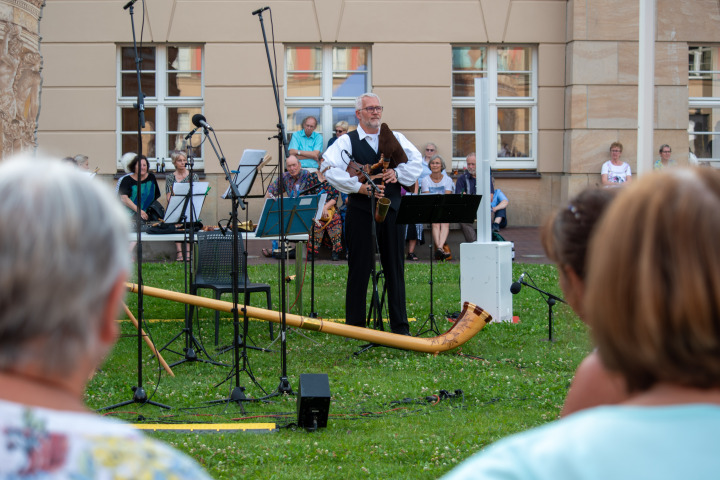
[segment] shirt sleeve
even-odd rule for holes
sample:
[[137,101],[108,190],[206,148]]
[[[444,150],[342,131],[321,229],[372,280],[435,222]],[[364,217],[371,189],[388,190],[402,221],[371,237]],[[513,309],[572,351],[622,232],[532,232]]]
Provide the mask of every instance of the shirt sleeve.
[[328,181],[338,190],[343,193],[357,193],[360,188],[361,184],[356,177],[350,175],[347,170],[350,159],[344,152],[344,150],[352,153],[351,143],[348,135],[341,135],[326,151],[323,155],[323,161],[322,168],[327,169],[324,174]]
[[601,175],[604,175],[609,173],[609,169],[608,162],[604,162],[601,168]]
[[124,195],[130,197],[131,197],[132,193],[132,186],[133,180],[129,174],[121,180],[119,187],[118,192],[120,196]]
[[403,185],[413,185],[415,181],[419,178],[422,171],[422,156],[415,146],[402,134],[398,132],[393,132],[403,149],[408,159],[408,162],[398,165],[395,169],[399,183]]
[[169,173],[171,174],[166,175],[165,188],[165,193],[168,194],[172,192],[172,189],[175,182],[175,178],[173,173]]
[[323,143],[323,138],[321,134],[317,133],[316,134],[314,138],[312,150],[322,152],[323,148],[322,149]]
[[467,193],[466,180],[466,178],[464,174],[460,176],[459,176],[456,182],[455,189],[455,193]]
[[288,150],[294,149],[299,150],[299,143],[297,135],[297,131],[291,136],[291,140],[288,147]]

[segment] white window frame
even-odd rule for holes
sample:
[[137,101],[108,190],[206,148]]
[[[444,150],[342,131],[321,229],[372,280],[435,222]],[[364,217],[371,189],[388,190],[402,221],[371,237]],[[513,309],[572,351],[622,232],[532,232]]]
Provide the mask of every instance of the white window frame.
[[[489,79],[490,117],[490,134],[492,139],[497,139],[498,131],[498,109],[505,108],[529,108],[531,112],[531,128],[529,132],[513,132],[509,131],[503,133],[529,133],[531,137],[531,143],[532,154],[528,157],[498,157],[496,148],[491,149],[496,153],[491,158],[491,168],[495,170],[537,170],[538,146],[538,62],[537,45],[508,44],[496,45],[474,44],[453,44],[450,48],[475,47],[485,47],[487,54],[487,73],[485,77]],[[530,48],[532,70],[530,74],[531,81],[530,92],[530,97],[498,97],[498,82],[497,53],[499,48],[506,48],[510,47]],[[476,97],[459,97],[453,96],[451,110],[458,108],[475,108]],[[465,157],[458,157],[452,156],[453,170],[462,170],[465,166]],[[473,134],[476,132],[457,131],[451,126],[451,136],[457,133]],[[455,151],[454,139],[452,151]],[[477,146],[475,150],[480,150]]]
[[[205,84],[205,58],[204,45],[188,43],[178,43],[174,44],[143,44],[142,47],[150,47],[155,49],[155,66],[149,66],[144,61],[141,65],[142,71],[155,71],[155,96],[149,96],[145,88],[141,86],[146,96],[144,100],[144,109],[155,108],[155,157],[148,157],[151,170],[156,170],[158,162],[163,162],[166,170],[172,170],[173,166],[170,157],[170,148],[168,144],[167,117],[167,109],[177,107],[199,108],[204,112]],[[167,88],[167,49],[173,47],[198,47],[202,50],[201,69],[201,97],[172,97],[166,96]],[[122,97],[122,74],[129,71],[122,71],[122,49],[133,46],[126,44],[119,44],[117,48],[116,89],[116,154],[118,170],[123,170],[123,166],[120,161],[121,156],[127,152],[122,152],[122,135],[133,132],[122,131],[122,110],[127,109],[134,109],[138,96]],[[194,170],[204,170],[204,148],[201,147],[202,157],[194,157]],[[188,133],[193,128],[189,126]]]
[[[288,97],[287,92],[288,81],[287,54],[285,58],[285,83],[284,115],[287,123],[288,115],[288,110],[303,108],[319,108],[321,112],[317,132],[323,135],[323,152],[328,141],[334,135],[334,125],[332,113],[334,108],[354,108],[357,96],[347,97],[332,97],[333,81],[333,56],[333,48],[352,47],[364,47],[366,51],[366,85],[365,92],[371,91],[372,74],[371,69],[371,45],[362,43],[332,44],[304,44],[287,44],[286,47],[297,48],[307,47],[312,48],[320,47],[322,51],[321,96],[311,97]],[[298,129],[287,131],[288,139]]]
[[[707,109],[720,110],[720,94],[715,97],[688,97],[688,108],[689,112],[694,109]],[[720,70],[699,70],[700,66],[700,58],[696,58],[694,62],[695,69],[689,66],[688,88],[690,81],[694,78],[702,78],[703,75],[716,75],[720,76]],[[720,144],[720,134],[711,134],[707,132],[699,133],[690,130],[690,125],[688,128],[689,142],[692,147],[691,135],[695,135],[710,136],[714,145]],[[720,157],[705,158],[697,158],[698,162],[710,165],[716,168],[720,168]],[[720,45],[706,45],[690,45],[689,48],[701,48],[715,50],[715,55],[720,56]],[[711,124],[710,129],[715,128]],[[716,152],[718,148],[713,148]],[[720,121],[719,117],[716,121]]]

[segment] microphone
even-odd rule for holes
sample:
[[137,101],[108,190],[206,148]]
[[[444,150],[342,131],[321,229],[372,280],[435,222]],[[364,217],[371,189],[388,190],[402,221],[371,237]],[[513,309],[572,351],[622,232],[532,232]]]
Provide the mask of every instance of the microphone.
[[192,118],[192,122],[196,127],[201,128],[201,127],[207,130],[209,130],[214,131],[212,127],[206,122],[206,118],[201,114],[195,114]]
[[523,282],[526,273],[523,272],[519,277],[517,281],[517,282],[512,283],[511,287],[510,288],[510,292],[514,295],[520,292]]
[[131,0],[123,6],[123,9],[127,10],[129,8],[138,0]]
[[269,6],[266,6],[252,12],[252,15],[258,15],[264,11],[267,10],[271,9],[270,8]]
[[191,140],[190,139],[195,133],[198,129],[200,127],[196,127],[191,131],[184,137],[185,141]]
[[347,156],[348,158],[349,156],[350,161],[354,161],[354,158],[352,154],[346,150],[342,150]]

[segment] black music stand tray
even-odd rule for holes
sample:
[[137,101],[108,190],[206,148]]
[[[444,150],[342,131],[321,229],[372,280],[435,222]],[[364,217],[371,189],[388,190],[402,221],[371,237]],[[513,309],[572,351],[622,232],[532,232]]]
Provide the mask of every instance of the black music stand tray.
[[[284,274],[285,251],[284,242],[288,235],[309,233],[318,209],[319,201],[324,194],[293,197],[283,197],[283,207],[281,212],[280,198],[267,198],[255,234],[256,238],[263,237],[280,237],[282,274]],[[281,340],[281,383],[278,391],[274,394],[293,393],[287,381],[287,345],[286,338],[287,334],[286,313],[282,307],[281,312],[281,332],[279,336]],[[281,278],[281,297],[284,297],[284,278]]]
[[[482,196],[478,195],[454,194],[426,194],[422,195],[407,195],[402,197],[396,222],[398,224],[439,223],[473,223],[477,216],[477,212]],[[434,252],[432,234],[430,240],[430,312],[428,317],[418,330],[415,337],[431,331],[438,335],[440,334],[433,311],[433,256]],[[422,330],[429,320],[430,324],[428,330]]]

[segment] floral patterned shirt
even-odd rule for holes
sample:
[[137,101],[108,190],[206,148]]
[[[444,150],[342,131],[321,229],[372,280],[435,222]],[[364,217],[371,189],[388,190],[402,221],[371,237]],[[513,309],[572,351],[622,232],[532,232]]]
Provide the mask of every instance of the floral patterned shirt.
[[157,479],[186,479],[203,480],[211,478],[199,465],[187,456],[156,440],[147,437],[127,424],[89,413],[69,412],[26,406],[12,402],[0,401],[0,479],[71,479],[75,480],[148,478]]

